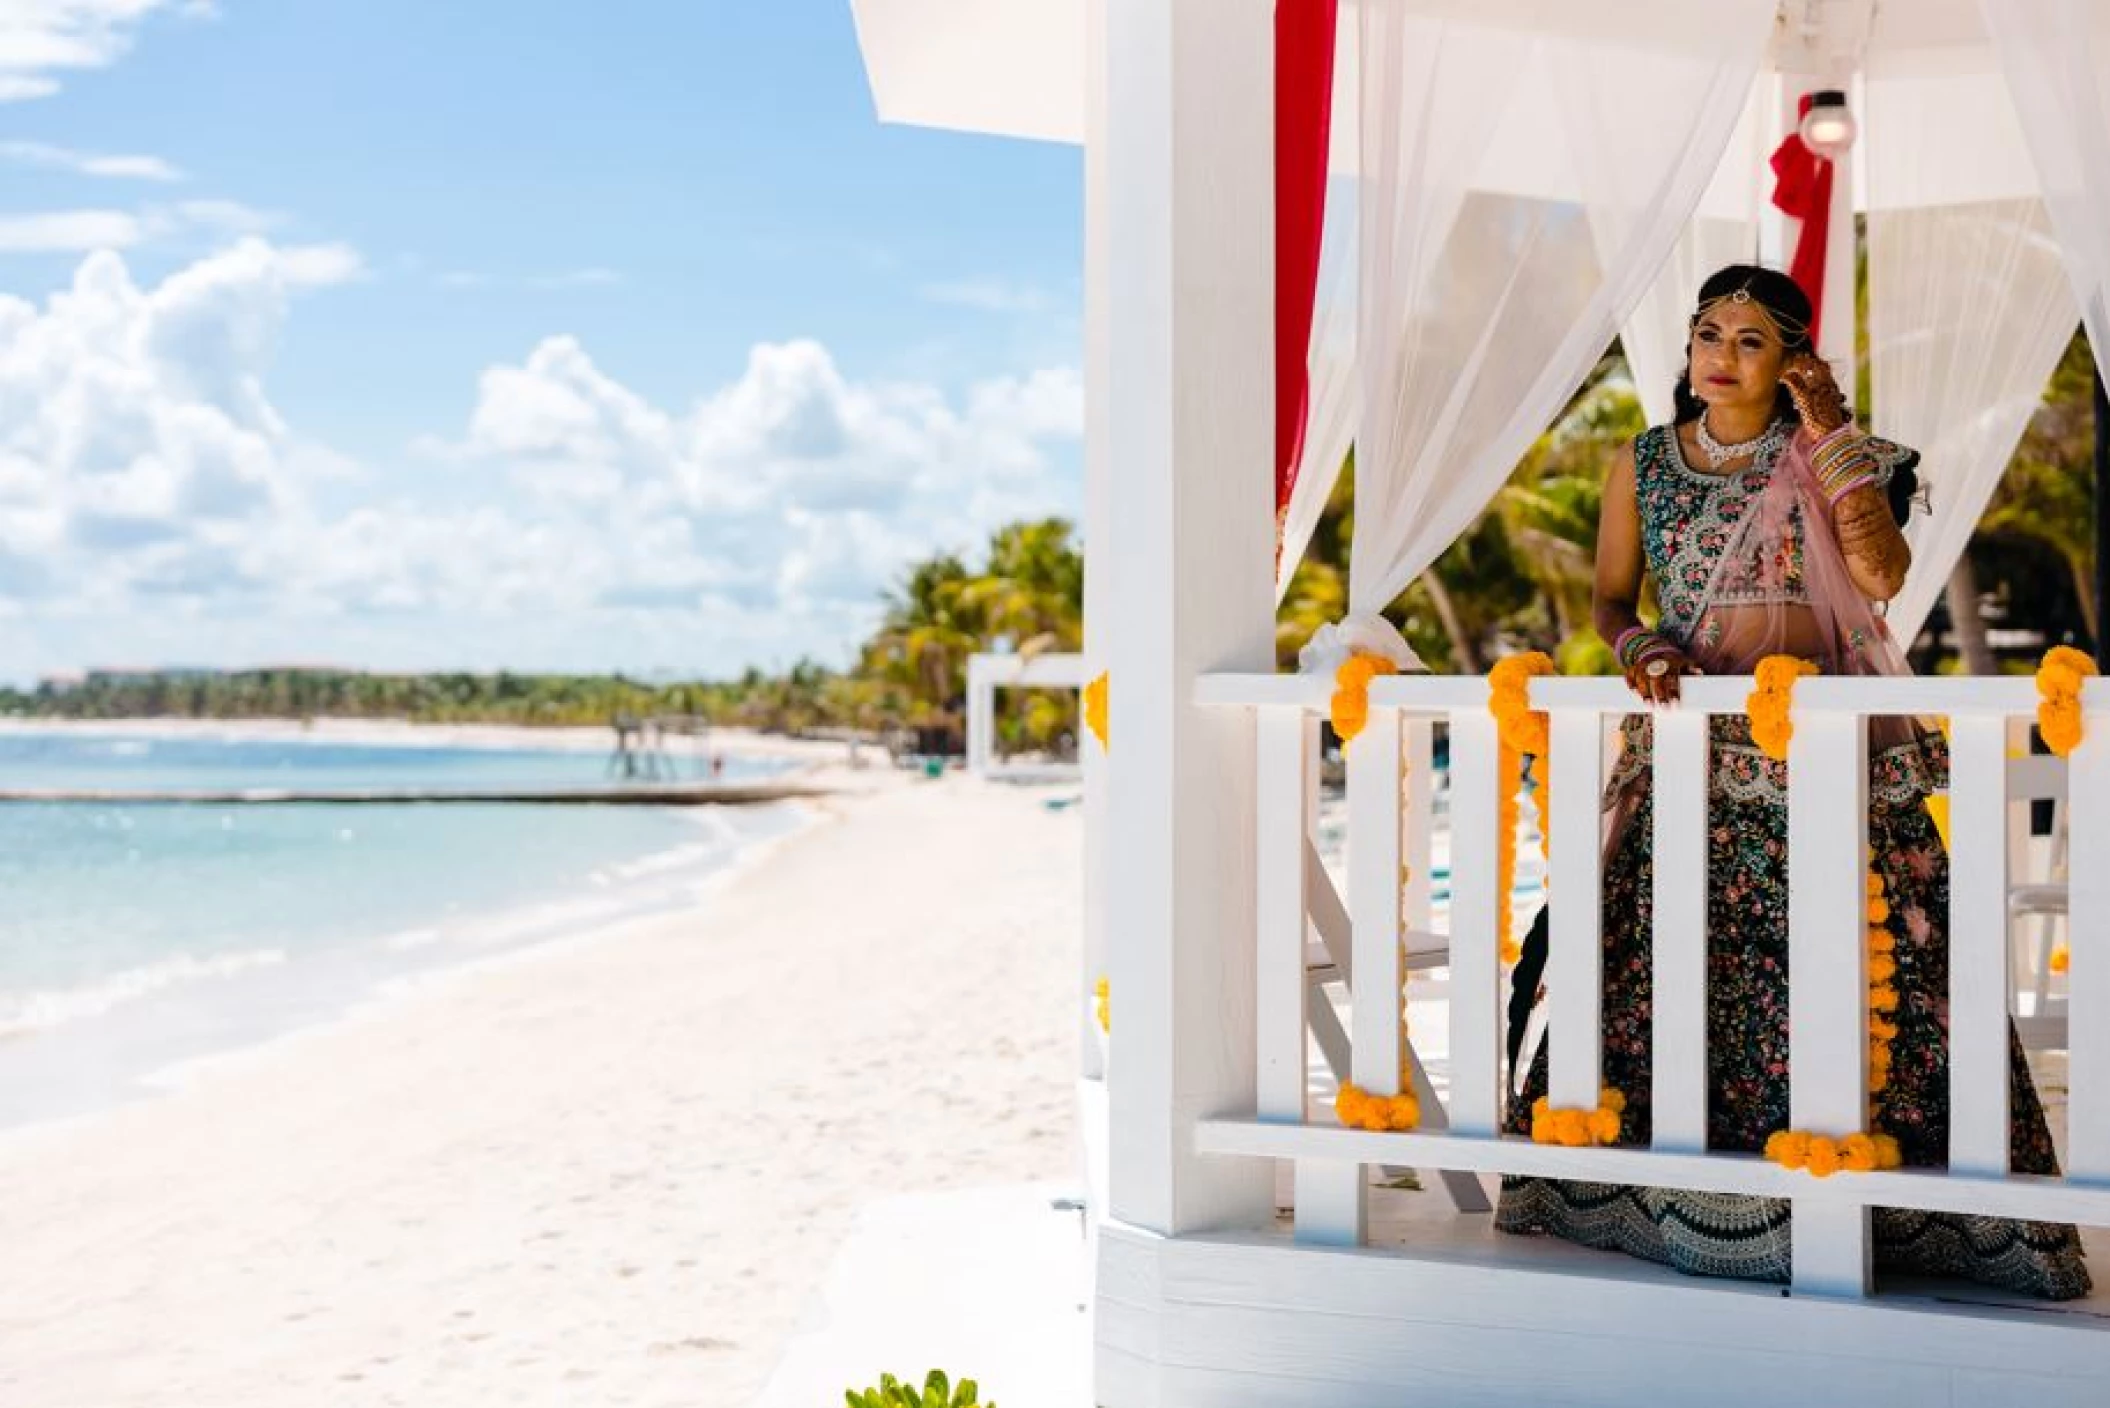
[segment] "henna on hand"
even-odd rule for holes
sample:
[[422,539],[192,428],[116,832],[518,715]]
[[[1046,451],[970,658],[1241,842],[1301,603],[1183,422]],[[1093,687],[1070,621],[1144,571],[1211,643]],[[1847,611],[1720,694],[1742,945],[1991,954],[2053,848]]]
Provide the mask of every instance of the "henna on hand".
[[1834,523],[1842,552],[1859,585],[1879,599],[1887,600],[1901,588],[1911,559],[1910,548],[1898,526],[1883,492],[1872,485],[1848,492],[1834,508]]
[[1844,425],[1847,420],[1845,396],[1838,386],[1828,365],[1810,353],[1798,353],[1788,359],[1781,372],[1781,380],[1788,389],[1801,420],[1812,433],[1820,437]]

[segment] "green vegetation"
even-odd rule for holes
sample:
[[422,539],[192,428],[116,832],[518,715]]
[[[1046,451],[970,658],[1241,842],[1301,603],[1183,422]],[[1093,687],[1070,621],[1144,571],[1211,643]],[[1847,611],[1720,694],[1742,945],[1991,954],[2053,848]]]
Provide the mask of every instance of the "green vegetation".
[[[1083,558],[1069,522],[1052,518],[1002,527],[974,561],[946,551],[912,567],[885,597],[879,626],[846,670],[804,660],[779,675],[752,669],[733,681],[649,683],[617,676],[429,674],[386,675],[322,669],[94,674],[80,682],[0,694],[0,712],[67,718],[385,717],[434,722],[488,721],[530,725],[605,724],[618,714],[681,716],[793,735],[844,729],[922,753],[957,752],[963,741],[966,659],[975,652],[1009,648],[1024,654],[1081,649]],[[1611,654],[1590,626],[1591,573],[1601,486],[1613,453],[1644,421],[1621,357],[1605,357],[1477,523],[1386,610],[1433,669],[1476,673],[1501,654],[1524,647],[1552,651],[1565,673],[1611,672]],[[1996,651],[1983,631],[1953,630],[1940,610],[1916,660],[1922,670],[1954,670],[1961,654],[1982,670],[1998,669],[2051,643],[2099,640],[2093,597],[2092,358],[2078,331],[1974,539],[1965,566],[1986,623],[2044,637],[2000,636]],[[1344,616],[1354,501],[1352,475],[1344,472],[1277,616],[1277,662],[1286,669],[1317,626]],[[999,747],[1063,752],[1075,747],[1078,703],[1071,691],[1004,690],[999,696]]]
[[964,1379],[954,1388],[942,1371],[932,1370],[921,1391],[902,1383],[889,1374],[883,1374],[879,1387],[864,1391],[848,1390],[845,1395],[849,1408],[997,1408],[993,1401],[986,1404],[979,1402],[976,1382]]

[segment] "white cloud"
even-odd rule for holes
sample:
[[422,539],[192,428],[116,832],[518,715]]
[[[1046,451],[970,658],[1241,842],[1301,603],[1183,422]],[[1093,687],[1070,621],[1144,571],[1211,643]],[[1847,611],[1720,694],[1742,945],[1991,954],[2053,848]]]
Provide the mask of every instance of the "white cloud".
[[[458,436],[420,441],[413,461],[383,476],[300,438],[266,393],[272,351],[299,290],[360,276],[358,255],[339,246],[291,250],[250,238],[142,290],[115,253],[95,253],[43,308],[0,296],[0,647],[49,664],[141,654],[232,663],[274,654],[386,664],[721,669],[841,652],[871,627],[881,591],[909,561],[942,548],[970,549],[1006,519],[1076,509],[1072,445],[1082,428],[1076,373],[1060,369],[990,379],[954,397],[925,384],[858,381],[813,341],[756,345],[739,377],[683,406],[661,406],[603,370],[577,338],[554,336],[463,385],[466,413]],[[354,509],[324,512],[360,483],[377,487]],[[21,636],[68,622],[67,633],[36,647]],[[156,637],[129,635],[131,620],[156,622]]]
[[179,202],[164,208],[155,208],[148,213],[156,233],[172,233],[187,227],[195,227],[224,234],[263,234],[284,225],[287,217],[278,212],[260,210],[236,201],[224,199],[198,199]]
[[95,250],[131,248],[146,238],[146,224],[131,212],[102,209],[76,210],[0,215],[0,253],[81,253]]
[[126,250],[158,240],[200,235],[214,242],[232,235],[261,235],[284,223],[284,217],[230,200],[208,199],[147,206],[138,211],[95,208],[0,215],[0,253],[86,253],[99,250]]
[[87,153],[45,143],[29,141],[0,141],[0,160],[23,165],[62,170],[93,177],[170,182],[184,180],[184,175],[177,167],[161,158],[148,155],[120,155]]
[[140,26],[160,11],[188,18],[212,18],[218,11],[208,0],[8,0],[0,6],[0,101],[17,101],[48,96],[58,90],[62,75],[109,66],[128,51]]

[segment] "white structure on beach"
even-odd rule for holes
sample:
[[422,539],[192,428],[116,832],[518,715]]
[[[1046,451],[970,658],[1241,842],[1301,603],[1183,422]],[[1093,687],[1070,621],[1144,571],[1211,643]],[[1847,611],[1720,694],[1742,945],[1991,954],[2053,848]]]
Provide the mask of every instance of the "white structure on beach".
[[[1797,689],[1790,800],[1793,1125],[1858,1130],[1867,1112],[1867,956],[1861,928],[1868,717],[1945,715],[1953,726],[1950,1167],[1823,1179],[1706,1147],[1706,716],[1745,709],[1750,680],[1702,679],[1658,725],[1654,772],[1657,933],[1693,939],[1655,945],[1653,1145],[1572,1149],[1503,1136],[1495,733],[1484,678],[1380,678],[1349,766],[1347,893],[1310,862],[1319,729],[1333,681],[1275,674],[1273,0],[851,0],[882,118],[1083,144],[1085,179],[1087,670],[1111,669],[1112,759],[1087,770],[1087,974],[1104,951],[1114,996],[1108,1197],[1097,1241],[1095,1399],[1104,1406],[1876,1402],[2095,1405],[2110,1401],[2110,1297],[2046,1308],[1963,1285],[1872,1285],[1869,1208],[1906,1207],[2110,1226],[2110,692],[2088,687],[2085,741],[2070,759],[2069,1123],[2062,1178],[2015,1176],[2008,1161],[2010,724],[2036,707],[2028,679],[1811,679]],[[1917,622],[1959,551],[2077,317],[2110,363],[2110,6],[2068,0],[1355,0],[1342,4],[1333,171],[1354,174],[1358,278],[1321,284],[1305,484],[1326,482],[1328,367],[1347,367],[1359,477],[1355,609],[1381,607],[1471,521],[1616,333],[1648,394],[1669,379],[1697,274],[1757,245],[1778,261],[1800,232],[1763,210],[1759,172],[1801,93],[1849,90],[1867,131],[1833,189],[1828,306],[1851,308],[1855,209],[1867,212],[1876,426],[1927,449],[1937,506],[1915,526],[1915,574],[1892,619]],[[1548,1239],[1498,1237],[1483,1216],[1374,1182],[1377,1167],[1566,1178],[1793,1198],[1793,1287],[1701,1280]],[[1443,1107],[1411,1134],[1348,1130],[1313,1093],[1307,941],[1333,931],[1356,1083],[1382,1095],[1399,1089],[1403,929],[1430,928],[1433,741],[1445,734],[1451,773],[1450,962],[1435,1030],[1414,1029]],[[1531,700],[1552,715],[1552,892],[1597,895],[1603,727],[1633,703],[1615,679],[1539,681]],[[1551,1077],[1555,1105],[1594,1106],[1600,1076],[1599,906],[1575,901],[1554,908]],[[1531,226],[1530,246],[1492,270],[1473,239],[1506,220]],[[1851,319],[1833,318],[1820,345],[1851,387]],[[1331,297],[1361,348],[1324,345]],[[1441,325],[1402,357],[1399,320]]]
[[[969,657],[967,672],[966,745],[967,768],[971,773],[987,776],[997,767],[995,702],[998,688],[1082,690],[1089,680],[1083,655],[1075,653],[1044,653],[1031,656],[1015,653],[978,653]],[[1064,775],[1074,775],[1075,768],[1058,769]]]

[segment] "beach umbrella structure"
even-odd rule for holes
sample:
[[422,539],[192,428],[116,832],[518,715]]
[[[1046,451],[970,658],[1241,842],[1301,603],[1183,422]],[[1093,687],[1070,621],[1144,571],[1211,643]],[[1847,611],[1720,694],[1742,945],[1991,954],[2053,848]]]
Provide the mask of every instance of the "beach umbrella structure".
[[[1086,675],[1106,671],[1117,756],[1087,747],[1086,933],[1079,1026],[1098,975],[1112,980],[1106,1080],[1084,1083],[1105,1128],[1096,1224],[1097,1400],[1104,1404],[1745,1402],[1787,1394],[2046,1402],[2110,1402],[2100,1319],[2021,1315],[1997,1297],[1872,1284],[1870,1208],[1897,1207],[2110,1226],[2110,741],[2110,700],[2090,685],[2069,779],[2073,858],[2069,1136],[2063,1178],[2019,1178],[2008,1170],[2007,729],[2037,706],[2028,680],[1813,681],[1800,688],[1789,800],[1795,1126],[1858,1131],[1868,1114],[1866,958],[1860,939],[1867,717],[1944,714],[1953,730],[1949,1167],[1820,1179],[1750,1156],[1708,1152],[1705,945],[1657,946],[1652,1145],[1553,1147],[1503,1135],[1494,732],[1486,680],[1398,677],[1370,686],[1368,723],[1348,756],[1346,890],[1313,863],[1316,741],[1334,680],[1273,673],[1273,604],[1351,443],[1357,501],[1344,650],[1406,652],[1378,613],[1468,527],[1615,339],[1654,421],[1663,419],[1695,287],[1712,267],[1756,257],[1792,270],[1818,306],[1817,344],[1878,432],[1921,449],[1930,506],[1908,525],[1915,562],[1888,624],[1908,640],[1936,601],[2078,322],[2102,359],[2110,344],[2110,5],[2065,0],[851,0],[875,105],[882,120],[1082,145],[1085,160]],[[1437,1198],[1409,1207],[1367,1177],[1376,1166],[1556,1177],[1793,1199],[1794,1274],[1785,1296],[1509,1237]],[[1741,712],[1750,682],[1718,679],[1688,692],[1689,717],[1658,723],[1656,930],[1706,933],[1705,714]],[[1551,891],[1595,895],[1602,727],[1629,704],[1614,680],[1534,683],[1551,723]],[[1333,929],[1355,1084],[1390,1099],[1419,1059],[1435,1075],[1414,1128],[1347,1129],[1311,1090],[1310,1033],[1320,1022],[1305,950]],[[1585,1109],[1599,1098],[1596,905],[1554,908],[1552,1102]],[[1432,736],[1448,747],[1447,971],[1433,1032],[1402,1033],[1403,930],[1428,931],[1435,907]],[[1866,367],[1856,346],[1855,273],[1866,255]]]

